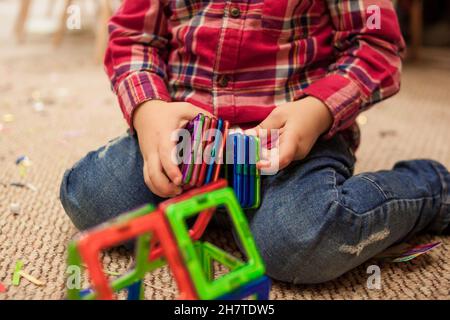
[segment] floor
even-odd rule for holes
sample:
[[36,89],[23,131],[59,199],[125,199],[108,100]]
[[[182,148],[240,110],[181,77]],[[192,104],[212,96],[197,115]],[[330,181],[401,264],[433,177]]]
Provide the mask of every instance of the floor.
[[[15,45],[10,32],[11,17],[6,17],[1,7],[10,8],[11,1],[0,2],[0,21],[7,28],[0,28],[0,136],[0,281],[6,288],[6,292],[0,294],[0,299],[61,299],[65,297],[66,250],[67,242],[78,233],[65,215],[58,199],[59,183],[64,170],[89,151],[100,146],[123,132],[126,128],[115,99],[101,67],[92,63],[92,36],[88,34],[77,34],[67,38],[60,49],[52,49],[49,38],[42,36],[30,36],[24,45]],[[362,145],[357,154],[359,160],[356,172],[390,168],[398,159],[433,158],[450,167],[450,66],[450,51],[427,50],[422,61],[405,66],[401,93],[367,112],[359,119],[362,129]],[[334,281],[319,285],[297,286],[275,282],[270,297],[276,299],[445,299],[450,296],[450,238],[425,235],[414,239],[415,243],[442,241],[443,245],[429,253],[408,263],[394,264],[372,260]],[[154,299],[172,299],[175,295],[174,283],[167,269],[163,268],[146,277],[146,297]],[[123,271],[129,263],[130,256],[122,250],[114,250],[102,256],[105,267],[111,271]],[[38,286],[23,278],[19,286],[10,285],[15,264],[18,259],[24,260],[24,270],[46,284]],[[381,269],[381,289],[367,289],[367,266],[377,264]],[[15,160],[25,154],[32,162],[24,177],[20,176]],[[36,190],[11,186],[13,182],[30,183]],[[209,235],[226,246],[229,238],[216,235]],[[10,206],[15,202],[20,208],[20,213],[13,215]],[[44,102],[44,106],[32,102],[39,96]]]

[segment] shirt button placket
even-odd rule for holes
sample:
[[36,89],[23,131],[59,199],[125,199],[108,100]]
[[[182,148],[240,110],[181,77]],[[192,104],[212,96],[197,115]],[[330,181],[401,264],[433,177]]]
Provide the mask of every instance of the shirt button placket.
[[233,18],[239,18],[241,14],[241,12],[239,8],[237,7],[232,7],[230,10],[230,16]]
[[218,85],[223,88],[226,88],[228,86],[229,82],[229,80],[230,80],[228,76],[224,75],[220,76],[219,75],[218,81]]

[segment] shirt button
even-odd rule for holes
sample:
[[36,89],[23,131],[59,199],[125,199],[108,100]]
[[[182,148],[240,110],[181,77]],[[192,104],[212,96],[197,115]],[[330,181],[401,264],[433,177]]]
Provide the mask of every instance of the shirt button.
[[228,76],[224,75],[219,77],[218,82],[219,86],[223,88],[227,87],[229,83],[229,79],[230,80]]
[[239,18],[241,14],[241,12],[239,8],[237,7],[232,7],[230,10],[231,17],[235,18]]

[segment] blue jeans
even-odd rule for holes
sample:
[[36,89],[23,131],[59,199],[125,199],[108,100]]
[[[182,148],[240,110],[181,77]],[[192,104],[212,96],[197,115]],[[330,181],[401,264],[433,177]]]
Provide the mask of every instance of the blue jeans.
[[[340,135],[336,135],[332,140],[318,142],[306,159],[294,163],[274,176],[267,176],[262,179],[262,201],[259,210],[246,212],[258,247],[266,264],[268,275],[278,280],[295,283],[318,283],[333,279],[352,269],[392,245],[423,231],[441,233],[450,225],[450,174],[441,164],[430,160],[399,161],[392,170],[352,175],[355,159],[349,147]],[[65,173],[61,187],[61,200],[65,210],[77,228],[82,230],[90,228],[118,215],[147,203],[158,203],[163,200],[151,193],[145,184],[142,174],[143,161],[136,137],[125,134],[96,151],[91,152]]]

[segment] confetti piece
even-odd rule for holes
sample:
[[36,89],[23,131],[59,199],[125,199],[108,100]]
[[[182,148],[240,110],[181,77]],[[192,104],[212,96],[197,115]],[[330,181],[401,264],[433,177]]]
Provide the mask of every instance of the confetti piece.
[[105,274],[107,274],[113,276],[118,276],[122,275],[120,273],[106,270],[104,270]]
[[37,188],[33,185],[30,183],[13,182],[9,184],[14,187],[25,188],[29,189],[35,192],[37,191]]
[[362,115],[361,115],[357,117],[356,121],[359,125],[363,125],[367,124],[368,120],[366,116]]
[[397,135],[397,131],[395,130],[383,130],[385,131],[380,131],[379,133],[380,137],[384,138],[387,137],[391,136],[395,136]]
[[31,166],[33,164],[27,156],[21,156],[17,158],[15,162],[19,169],[19,174],[22,178],[25,177],[25,176],[27,172],[27,168]]
[[21,208],[21,207],[19,203],[11,203],[10,208],[10,210],[12,214],[16,215],[20,214]]
[[376,257],[377,258],[390,260],[390,262],[398,263],[402,262],[406,262],[426,253],[435,248],[441,245],[441,242],[432,243],[415,246],[412,246],[408,244],[402,244],[398,246],[392,247]]
[[10,185],[14,187],[25,188],[26,186],[26,185],[22,183],[18,183],[14,182],[10,184]]
[[36,101],[33,103],[33,107],[36,112],[41,112],[45,110],[45,106],[43,102],[39,101]]
[[420,254],[418,255],[412,255],[404,257],[394,259],[390,262],[398,263],[405,262],[407,262],[415,258],[420,255]]
[[401,256],[391,261],[395,263],[396,263],[409,261],[426,253],[435,248],[441,245],[441,242],[435,242],[437,243],[433,243],[424,245],[420,245],[410,249],[409,251],[405,253]]
[[5,123],[9,123],[14,121],[15,118],[13,114],[4,114],[3,116],[3,120]]
[[24,278],[28,280],[30,282],[38,286],[42,286],[46,283],[30,275],[23,271],[19,271],[19,275]]
[[20,277],[20,272],[23,266],[23,262],[22,260],[18,260],[16,263],[15,268],[15,272],[14,270],[12,281],[12,285],[17,286],[20,284],[20,280],[21,276]]
[[[118,272],[115,272],[104,269],[103,272],[108,275],[115,276],[119,276],[122,274]],[[87,268],[87,266],[83,264],[82,266],[85,268]]]
[[0,293],[5,293],[6,291],[6,290],[5,286],[1,283],[0,284]]
[[62,88],[57,88],[55,92],[56,96],[59,98],[64,98],[68,96],[69,94],[69,90],[68,88],[60,87]]
[[35,101],[36,101],[40,100],[42,96],[41,97],[41,92],[38,90],[34,90],[31,95],[32,99]]
[[12,285],[17,286],[20,284],[21,277],[22,277],[34,284],[41,286],[45,285],[45,282],[42,281],[34,277],[27,273],[22,270],[24,264],[22,260],[18,260],[16,263],[15,268],[15,272],[14,270],[12,281]]
[[80,130],[68,130],[70,131],[65,131],[64,133],[64,137],[67,138],[74,138],[78,137],[82,135],[84,131]]
[[32,162],[30,160],[27,156],[21,156],[17,158],[15,162],[17,166],[18,165],[23,165],[27,167],[31,166]]

